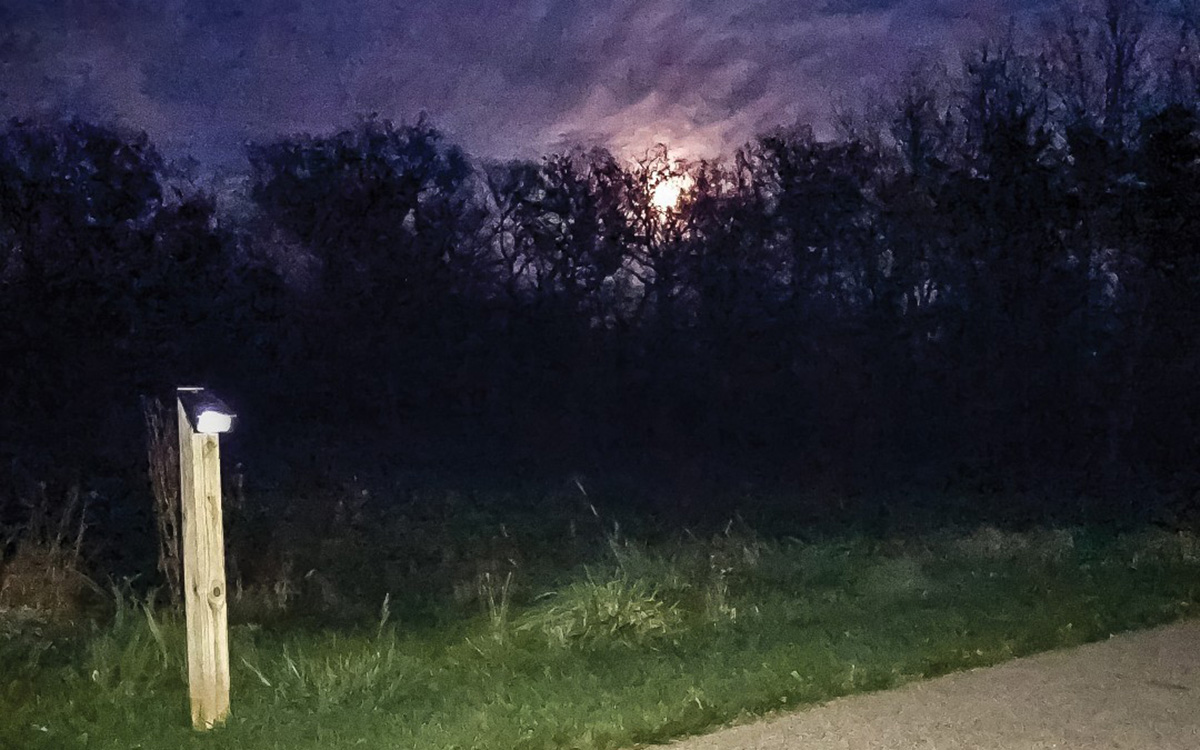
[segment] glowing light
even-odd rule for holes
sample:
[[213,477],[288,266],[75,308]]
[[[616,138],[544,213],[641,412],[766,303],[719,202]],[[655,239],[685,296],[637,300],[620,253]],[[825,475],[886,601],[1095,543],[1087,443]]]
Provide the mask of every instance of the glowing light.
[[651,197],[651,203],[658,210],[664,212],[677,208],[684,190],[688,187],[687,180],[684,176],[672,176],[664,179],[654,188]]
[[229,432],[232,426],[232,415],[212,410],[205,410],[200,414],[196,420],[196,431],[203,434],[215,434]]

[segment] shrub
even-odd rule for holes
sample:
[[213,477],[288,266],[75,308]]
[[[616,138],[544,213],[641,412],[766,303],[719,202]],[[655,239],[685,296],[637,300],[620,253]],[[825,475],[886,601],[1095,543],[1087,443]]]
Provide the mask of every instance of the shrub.
[[30,609],[58,619],[72,619],[79,615],[86,602],[87,589],[95,585],[82,573],[81,552],[86,527],[87,499],[82,497],[78,485],[70,487],[63,502],[54,504],[50,501],[46,483],[38,483],[32,497],[20,498],[28,510],[28,519],[17,531],[16,553],[0,570],[0,609]]

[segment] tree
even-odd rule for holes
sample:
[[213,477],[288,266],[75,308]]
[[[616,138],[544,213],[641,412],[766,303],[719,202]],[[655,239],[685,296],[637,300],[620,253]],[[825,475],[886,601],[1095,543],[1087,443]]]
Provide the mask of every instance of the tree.
[[326,292],[346,304],[358,298],[392,306],[413,296],[426,297],[447,291],[462,259],[458,257],[459,242],[473,230],[469,179],[473,172],[465,154],[456,146],[444,144],[441,134],[423,119],[413,126],[399,126],[370,119],[330,137],[304,137],[248,146],[253,182],[252,197],[271,219],[290,232],[320,260]]
[[12,432],[24,435],[28,448],[52,462],[72,452],[116,458],[133,441],[140,441],[136,401],[141,394],[202,376],[202,364],[226,361],[212,354],[225,346],[218,328],[212,328],[231,278],[227,244],[215,229],[212,202],[203,195],[181,202],[165,202],[158,175],[163,163],[144,133],[127,132],[75,120],[53,123],[13,120],[0,134],[0,357],[6,364],[0,376],[0,410]]
[[423,119],[408,127],[369,119],[327,138],[306,136],[248,147],[252,173],[252,197],[267,217],[293,237],[319,261],[319,291],[310,297],[303,325],[312,368],[318,373],[313,389],[346,394],[345,418],[380,418],[380,426],[394,419],[398,412],[430,401],[429,389],[452,381],[443,352],[463,344],[472,300],[484,295],[480,286],[490,283],[491,250],[482,239],[487,217],[468,157]]
[[584,318],[589,323],[602,323],[609,312],[602,298],[603,285],[621,271],[626,261],[626,247],[630,239],[629,218],[626,214],[625,173],[611,154],[600,149],[552,155],[535,164],[516,162],[492,167],[487,176],[497,216],[497,244],[506,266],[506,284],[511,299],[559,308],[566,315]]
[[1044,61],[1050,80],[1063,109],[1066,127],[1091,129],[1100,134],[1111,148],[1121,148],[1131,142],[1136,130],[1138,109],[1143,105],[1154,82],[1155,64],[1150,55],[1149,42],[1153,16],[1141,0],[1089,0],[1066,6],[1050,30]]

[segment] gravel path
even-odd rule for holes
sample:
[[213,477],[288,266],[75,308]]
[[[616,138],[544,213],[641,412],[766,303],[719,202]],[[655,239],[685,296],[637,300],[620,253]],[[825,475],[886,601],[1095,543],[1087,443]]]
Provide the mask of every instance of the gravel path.
[[1200,750],[1200,620],[1192,620],[1152,630],[1128,634],[1076,648],[1019,659],[996,667],[959,673],[883,692],[842,698],[804,711],[669,744],[670,750],[1093,750]]

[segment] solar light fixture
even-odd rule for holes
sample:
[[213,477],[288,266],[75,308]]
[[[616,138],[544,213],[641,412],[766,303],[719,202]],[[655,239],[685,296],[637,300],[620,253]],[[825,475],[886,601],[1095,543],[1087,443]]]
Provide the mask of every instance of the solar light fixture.
[[178,398],[194,431],[203,434],[218,434],[231,432],[237,414],[220,399],[204,388],[194,387],[179,387],[177,391]]

